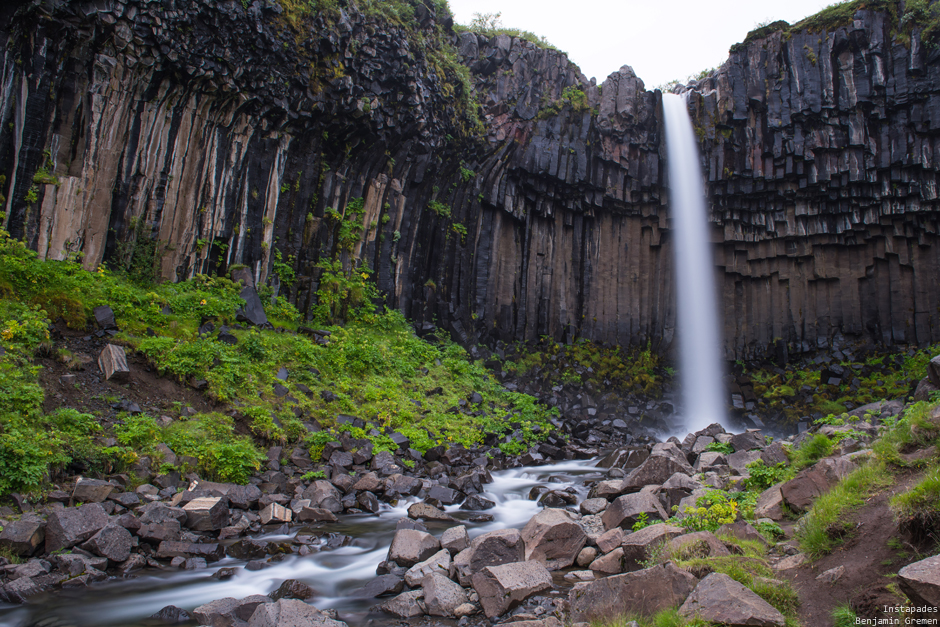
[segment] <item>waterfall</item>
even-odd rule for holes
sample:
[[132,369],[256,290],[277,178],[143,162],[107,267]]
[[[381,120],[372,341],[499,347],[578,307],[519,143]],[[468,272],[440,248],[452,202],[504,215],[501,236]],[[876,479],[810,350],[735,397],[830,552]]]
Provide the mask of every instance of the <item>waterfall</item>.
[[670,207],[675,235],[674,243],[676,264],[678,304],[678,337],[680,348],[680,383],[682,387],[684,427],[687,432],[699,431],[712,423],[726,424],[723,384],[713,258],[710,246],[706,203],[696,139],[684,97],[672,94],[663,94],[663,105],[666,133],[670,191]]

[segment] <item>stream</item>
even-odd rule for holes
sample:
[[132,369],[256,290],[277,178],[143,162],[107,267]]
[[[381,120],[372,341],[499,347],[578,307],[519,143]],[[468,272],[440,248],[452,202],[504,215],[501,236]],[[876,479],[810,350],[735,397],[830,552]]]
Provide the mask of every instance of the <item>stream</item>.
[[[376,577],[376,566],[385,559],[399,519],[407,516],[407,507],[419,499],[410,499],[391,507],[386,505],[378,515],[361,514],[340,516],[339,522],[317,528],[293,526],[289,535],[261,535],[256,538],[272,541],[298,541],[297,537],[317,533],[303,541],[312,547],[323,546],[307,557],[290,555],[257,572],[239,568],[234,576],[221,581],[211,576],[220,569],[244,566],[246,561],[227,557],[198,571],[170,571],[144,570],[127,579],[114,579],[88,587],[58,590],[31,598],[26,606],[0,605],[0,627],[117,625],[135,627],[147,625],[147,618],[166,606],[173,605],[190,611],[202,604],[225,597],[241,598],[254,594],[267,594],[276,590],[285,579],[297,579],[311,586],[318,594],[307,601],[320,609],[336,609],[340,619],[352,627],[393,618],[383,613],[370,612],[370,608],[384,601],[373,598],[355,598],[349,595]],[[490,522],[478,523],[467,520],[480,512],[460,510],[458,505],[445,507],[445,511],[466,525],[471,538],[488,531],[507,528],[522,528],[542,507],[527,496],[535,485],[558,490],[575,489],[580,503],[589,491],[584,482],[606,478],[606,471],[595,467],[598,459],[506,470],[493,473],[493,482],[486,485],[483,496],[497,504],[484,512],[494,517]],[[343,534],[353,538],[346,546],[327,548],[331,534]],[[427,523],[428,531],[436,536],[456,523]]]

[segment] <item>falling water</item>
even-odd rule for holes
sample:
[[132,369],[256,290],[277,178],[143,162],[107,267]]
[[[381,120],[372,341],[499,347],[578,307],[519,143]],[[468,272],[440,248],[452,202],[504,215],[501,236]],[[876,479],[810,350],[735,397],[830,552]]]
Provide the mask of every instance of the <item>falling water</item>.
[[690,432],[699,430],[715,422],[726,426],[722,377],[714,269],[709,240],[709,231],[699,155],[691,121],[684,98],[673,94],[663,94],[663,100],[668,156],[671,208],[676,238],[675,243],[678,301],[678,329],[681,362],[680,379],[683,391],[685,430]]

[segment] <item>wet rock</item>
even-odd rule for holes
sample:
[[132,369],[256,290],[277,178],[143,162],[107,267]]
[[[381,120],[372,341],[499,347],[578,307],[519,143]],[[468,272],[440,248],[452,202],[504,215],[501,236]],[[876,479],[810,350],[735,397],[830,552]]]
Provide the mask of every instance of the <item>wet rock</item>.
[[486,567],[473,575],[472,583],[474,589],[478,594],[485,614],[489,619],[499,616],[522,603],[527,598],[552,588],[552,580],[550,572],[539,562],[527,561]]
[[466,527],[467,526],[462,525],[455,527],[451,527],[444,531],[440,538],[441,546],[451,552],[451,554],[455,554],[469,547],[469,538]]
[[426,611],[423,601],[424,593],[423,589],[410,591],[401,594],[380,606],[381,610],[400,618],[409,618],[424,615]]
[[346,627],[346,623],[332,619],[318,609],[299,600],[293,599],[282,599],[273,603],[259,605],[252,615],[248,623],[249,627],[297,627],[301,626],[308,627]]
[[934,607],[940,607],[940,556],[933,556],[906,566],[898,572],[898,581],[901,589],[915,605],[928,605]]
[[454,518],[438,508],[426,503],[422,502],[412,504],[408,509],[408,517],[415,519],[422,519],[426,521],[433,521],[456,522]]
[[460,508],[461,510],[474,511],[482,511],[495,507],[495,502],[475,494],[468,496]]
[[580,525],[576,521],[576,516],[566,510],[547,508],[535,515],[520,532],[525,546],[524,559],[538,561],[550,570],[564,569],[572,565],[585,544],[587,537]]
[[469,547],[455,556],[454,561],[455,572],[461,585],[470,585],[472,576],[486,567],[524,561],[525,545],[518,530],[512,529],[503,529],[484,533],[472,540]]
[[648,520],[666,520],[670,517],[664,511],[659,501],[649,492],[639,492],[621,496],[614,500],[602,515],[604,526],[608,530],[618,526],[625,529],[630,529],[640,518],[644,513]]
[[669,563],[629,573],[602,578],[575,588],[569,594],[570,618],[572,622],[602,621],[607,617],[624,615],[630,613],[650,616],[662,610],[682,604],[699,581],[693,576]]
[[785,621],[783,615],[751,590],[722,573],[712,573],[701,580],[679,609],[679,615],[690,618],[696,617],[702,620],[724,625],[752,625],[756,627],[784,627]]
[[404,581],[401,576],[386,574],[377,577],[361,588],[353,592],[350,596],[360,598],[372,598],[384,596],[392,594],[397,594],[401,592],[404,586]]
[[224,549],[217,543],[196,543],[184,542],[162,541],[159,546],[155,557],[158,559],[171,559],[175,557],[191,558],[192,557],[201,557],[210,562],[218,561],[224,557]]
[[424,603],[427,613],[433,616],[454,617],[456,608],[470,600],[462,587],[440,572],[432,572],[421,580],[421,586],[424,593]]
[[45,540],[45,530],[46,522],[40,517],[34,514],[25,514],[20,519],[5,524],[0,535],[0,547],[9,551],[15,555],[25,557],[33,554]]
[[21,577],[21,578],[8,582],[0,588],[0,598],[5,598],[11,603],[23,604],[30,598],[43,592],[43,587],[28,577]]
[[304,506],[297,515],[297,521],[302,522],[337,522],[337,517],[331,512],[325,509],[313,507]]
[[129,558],[133,541],[132,535],[123,527],[113,523],[107,525],[83,544],[82,548],[102,557],[106,557],[113,563],[123,562]]
[[[412,566],[406,573],[404,579],[407,585],[414,588],[421,585],[421,581],[427,576],[436,572],[449,576],[452,566],[451,553],[444,548],[427,559]],[[428,603],[427,598],[425,603]]]
[[305,600],[315,596],[316,592],[308,585],[300,581],[294,579],[284,580],[277,590],[269,594],[270,598],[275,601],[282,599],[296,599]]
[[398,498],[416,495],[421,489],[422,485],[420,480],[414,477],[410,477],[396,473],[387,478],[385,484],[385,493],[388,498]]
[[410,568],[412,566],[429,558],[441,549],[440,543],[434,536],[421,531],[410,529],[399,529],[394,536],[389,550],[387,559],[395,562],[401,566]]
[[188,612],[182,609],[172,605],[163,608],[156,613],[150,616],[151,619],[159,621],[166,624],[177,624],[189,622],[192,618]]
[[54,510],[48,515],[45,536],[45,550],[49,553],[74,546],[87,540],[107,525],[109,520],[105,510],[98,502],[75,508],[67,508]]

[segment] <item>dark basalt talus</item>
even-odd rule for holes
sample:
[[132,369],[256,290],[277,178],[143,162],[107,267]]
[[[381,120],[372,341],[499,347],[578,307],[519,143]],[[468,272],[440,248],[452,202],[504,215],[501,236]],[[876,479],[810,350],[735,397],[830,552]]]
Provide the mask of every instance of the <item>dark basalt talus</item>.
[[[337,220],[352,199],[362,198],[362,238],[345,256],[368,262],[390,303],[418,322],[434,321],[465,343],[583,337],[618,344],[673,345],[675,318],[671,228],[659,91],[649,91],[626,65],[597,86],[560,52],[504,35],[490,38],[452,30],[449,17],[419,5],[415,24],[401,27],[349,9],[292,27],[276,1],[192,0],[14,1],[0,10],[0,166],[8,229],[48,259],[82,251],[86,267],[153,257],[161,278],[172,281],[245,263],[258,283],[271,279],[276,254],[293,265],[299,280],[282,290],[305,312],[313,304],[320,258],[338,252]],[[908,40],[894,40],[886,14],[859,11],[851,24],[821,32],[777,32],[734,48],[727,63],[709,77],[690,86],[690,106],[702,142],[725,317],[725,356],[732,359],[761,355],[776,345],[800,353],[844,336],[893,345],[940,340],[937,226],[937,163],[940,158],[940,56],[914,31]],[[447,60],[468,67],[483,130],[474,136],[462,85]],[[454,46],[449,58],[436,43],[442,36]]]

